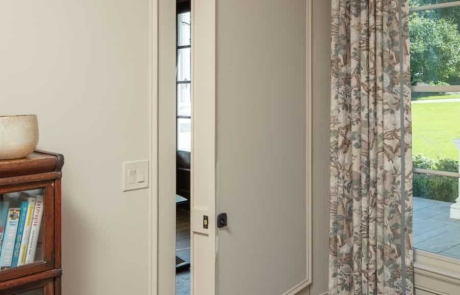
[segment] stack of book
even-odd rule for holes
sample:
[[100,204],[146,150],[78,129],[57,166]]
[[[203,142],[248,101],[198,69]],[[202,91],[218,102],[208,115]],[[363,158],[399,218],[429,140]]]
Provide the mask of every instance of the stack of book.
[[43,200],[42,190],[35,190],[16,193],[7,193],[0,197],[0,268],[1,270],[17,267],[34,262],[38,243],[40,230],[44,207]]

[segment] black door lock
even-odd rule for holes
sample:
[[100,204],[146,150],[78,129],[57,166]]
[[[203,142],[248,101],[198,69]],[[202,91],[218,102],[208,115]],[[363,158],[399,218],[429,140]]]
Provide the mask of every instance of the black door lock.
[[228,224],[228,218],[226,213],[222,213],[217,216],[217,227],[219,228],[223,228],[227,226]]

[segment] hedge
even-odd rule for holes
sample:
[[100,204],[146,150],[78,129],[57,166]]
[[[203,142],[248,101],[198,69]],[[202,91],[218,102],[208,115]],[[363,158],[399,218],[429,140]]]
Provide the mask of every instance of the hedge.
[[[418,197],[454,203],[458,196],[458,189],[459,181],[457,178],[453,178],[442,176],[418,174],[413,174],[413,193],[414,197]],[[459,170],[458,161],[450,159],[440,159],[436,161],[423,156],[424,155],[416,155],[413,159],[413,167],[417,168],[434,170],[452,172],[458,172]]]

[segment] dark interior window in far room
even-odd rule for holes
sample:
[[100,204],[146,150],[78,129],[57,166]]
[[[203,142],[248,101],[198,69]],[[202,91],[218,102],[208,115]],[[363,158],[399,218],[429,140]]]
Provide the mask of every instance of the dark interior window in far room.
[[191,61],[191,12],[190,1],[178,1],[177,6],[177,97],[177,110],[176,114],[177,132],[177,178],[176,193],[186,199],[190,199],[190,179],[191,127]]
[[176,258],[176,295],[189,295],[191,291],[190,282],[191,278],[190,263],[191,259],[190,229],[191,167],[192,119],[191,82],[192,78],[191,63],[191,4],[190,0],[177,0],[176,13],[176,41],[177,45],[176,50],[176,106],[176,188]]

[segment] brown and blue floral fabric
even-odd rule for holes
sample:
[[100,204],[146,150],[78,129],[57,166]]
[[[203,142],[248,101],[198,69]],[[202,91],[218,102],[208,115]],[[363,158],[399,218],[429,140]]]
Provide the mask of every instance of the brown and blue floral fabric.
[[330,227],[329,295],[354,295],[383,294],[388,295],[413,294],[412,209],[412,188],[411,123],[408,12],[408,0],[332,0],[332,81],[331,103],[330,214],[331,218]]

